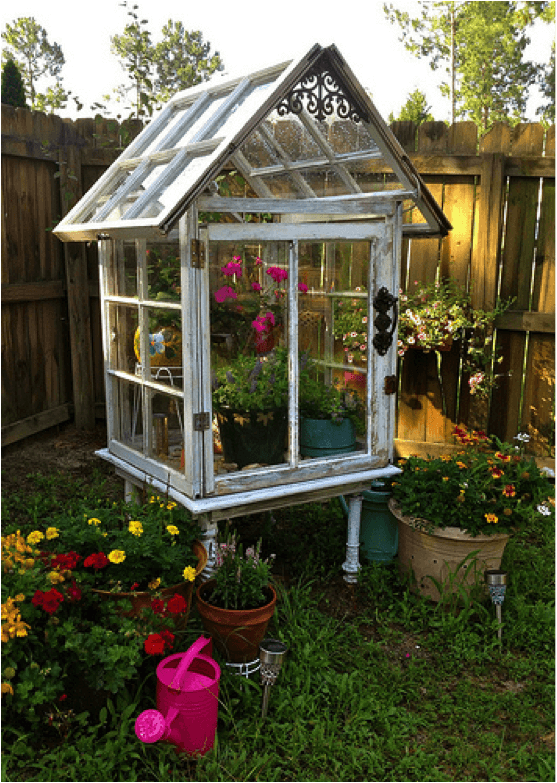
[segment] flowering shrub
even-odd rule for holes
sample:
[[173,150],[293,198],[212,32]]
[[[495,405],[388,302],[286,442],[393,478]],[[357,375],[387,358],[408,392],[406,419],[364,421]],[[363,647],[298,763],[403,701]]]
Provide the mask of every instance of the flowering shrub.
[[[173,649],[184,631],[187,603],[179,593],[164,599],[158,591],[167,577],[174,583],[195,578],[191,542],[197,533],[197,527],[166,502],[154,497],[146,506],[98,506],[92,511],[83,507],[71,516],[61,513],[25,536],[20,530],[5,533],[1,540],[2,578],[1,637],[3,646],[1,687],[3,706],[9,716],[28,722],[51,719],[59,714],[58,703],[69,696],[68,704],[72,703],[72,687],[115,693],[131,679],[137,679],[139,668],[149,656],[162,655]],[[122,613],[131,610],[131,601],[104,600],[89,589],[95,584],[114,589],[139,590],[143,585],[152,591],[151,601],[134,618]]]
[[56,527],[49,527],[45,533],[37,529],[27,536],[28,544],[41,545],[43,561],[59,564],[59,558],[68,557],[67,551],[76,559],[71,565],[72,570],[77,569],[90,586],[113,592],[129,592],[156,589],[160,586],[169,587],[184,581],[184,571],[191,575],[197,562],[192,550],[192,544],[199,534],[199,528],[188,513],[173,502],[153,496],[145,505],[123,504],[104,507],[82,508],[82,514],[60,514],[56,520]]
[[208,603],[226,609],[255,609],[269,602],[264,590],[268,586],[271,578],[271,567],[274,555],[266,559],[261,558],[261,539],[255,547],[248,547],[244,553],[243,546],[239,544],[236,533],[230,533],[227,527],[224,541],[219,541],[217,549],[216,563],[217,569],[215,580],[216,584],[215,588],[206,599]]
[[528,522],[532,514],[544,513],[554,505],[553,488],[547,477],[537,466],[533,458],[527,459],[521,454],[521,449],[488,437],[481,431],[468,431],[463,427],[456,427],[454,433],[461,450],[450,455],[429,459],[412,456],[399,462],[402,472],[392,483],[394,497],[400,505],[403,513],[417,518],[417,523],[427,531],[440,527],[454,526],[472,535],[506,532]]
[[[359,297],[350,299],[346,298],[334,300],[334,335],[336,339],[341,339],[348,363],[362,364],[367,362],[367,345],[368,319],[366,298]],[[366,290],[358,286],[355,291],[359,293]]]

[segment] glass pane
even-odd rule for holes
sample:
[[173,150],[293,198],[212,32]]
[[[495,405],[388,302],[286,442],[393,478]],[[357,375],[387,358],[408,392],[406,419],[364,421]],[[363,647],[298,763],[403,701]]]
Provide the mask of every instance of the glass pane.
[[[182,389],[182,342],[181,311],[158,308],[147,309],[149,328],[148,342],[149,356],[150,380]],[[141,330],[137,329],[134,336],[134,352],[137,363],[136,372],[140,375],[143,357],[142,353]]]
[[305,243],[300,245],[300,278],[308,285],[308,291],[299,297],[299,322],[300,376],[299,402],[300,412],[300,452],[303,459],[336,457],[363,449],[365,442],[365,402],[368,317],[366,284],[369,264],[369,242],[346,243]]
[[88,209],[76,218],[76,222],[84,223],[89,222],[95,222],[105,209],[108,202],[113,197],[115,193],[125,186],[134,171],[133,169],[127,169],[117,168],[102,189],[97,195],[93,203],[89,205]]
[[163,179],[152,193],[148,202],[140,209],[139,214],[133,217],[138,218],[156,217],[167,209],[173,207],[195,183],[197,178],[203,171],[207,164],[208,155],[187,156],[184,161],[182,169],[169,179]]
[[135,370],[134,342],[138,323],[138,311],[137,307],[108,302],[108,361],[109,369],[117,370],[134,374]]
[[180,258],[179,242],[148,242],[147,247],[147,281],[148,289],[147,298],[151,300],[179,302],[181,289]]
[[288,364],[287,349],[288,323],[287,302],[288,248],[286,243],[244,243],[220,242],[211,244],[210,255],[211,358],[213,390],[215,470],[217,474],[284,463],[288,458]]
[[177,470],[183,469],[183,445],[184,441],[183,428],[183,403],[181,399],[162,393],[157,393],[146,394],[150,401],[152,428],[150,448],[147,455]]
[[105,274],[107,294],[112,296],[135,297],[138,295],[138,289],[137,262],[135,246],[135,242],[124,242],[120,243],[116,242],[114,245],[114,253],[109,256]]
[[110,413],[114,429],[113,438],[139,453],[143,453],[143,420],[142,391],[139,385],[120,379],[112,379],[113,401],[113,409]]

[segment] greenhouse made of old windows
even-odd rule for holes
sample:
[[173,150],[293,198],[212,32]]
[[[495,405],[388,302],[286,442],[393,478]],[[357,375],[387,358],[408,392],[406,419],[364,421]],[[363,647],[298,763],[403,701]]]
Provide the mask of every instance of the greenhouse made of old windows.
[[[220,76],[175,95],[54,230],[62,241],[98,241],[107,404],[108,446],[102,453],[131,485],[152,484],[212,524],[220,518],[338,495],[358,495],[372,479],[392,472],[396,359],[396,309],[402,237],[443,236],[452,228],[422,180],[336,47],[316,45],[302,58],[235,79]],[[315,420],[321,428],[332,423],[333,436],[310,429]]]

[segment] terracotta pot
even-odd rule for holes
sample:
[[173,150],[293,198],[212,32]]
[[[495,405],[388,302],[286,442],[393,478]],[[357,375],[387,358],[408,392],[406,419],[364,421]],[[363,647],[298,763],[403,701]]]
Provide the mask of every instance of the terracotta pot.
[[229,610],[211,605],[206,601],[216,584],[215,580],[210,580],[198,587],[196,595],[197,600],[196,604],[202,621],[205,632],[211,635],[219,652],[230,662],[237,663],[245,663],[253,661],[259,657],[259,645],[265,636],[268,625],[275,611],[276,599],[276,592],[270,584],[266,589],[270,601],[263,606],[255,609],[239,610]]
[[[432,534],[424,532],[416,526],[416,518],[404,516],[396,500],[392,497],[388,505],[398,522],[399,535],[398,542],[398,566],[401,574],[413,572],[415,580],[412,588],[435,601],[440,601],[441,595],[433,579],[440,583],[444,593],[458,593],[463,585],[466,590],[477,582],[483,585],[485,569],[499,569],[509,535],[504,533],[472,536],[457,527],[448,527],[436,529]],[[466,561],[460,568],[458,567],[466,557]]]
[[[149,606],[153,597],[153,592],[148,591],[134,592],[113,592],[96,589],[92,589],[93,593],[106,600],[120,601],[125,599],[131,601],[132,605],[131,610],[120,613],[126,617],[137,617],[143,608]],[[164,588],[157,592],[164,601],[176,593],[182,596],[186,601],[187,607],[181,618],[180,626],[184,627],[188,619],[193,597],[194,581],[190,581]],[[206,549],[200,541],[194,541],[192,547],[194,553],[199,561],[195,571],[196,577],[202,572],[206,565],[208,557]]]

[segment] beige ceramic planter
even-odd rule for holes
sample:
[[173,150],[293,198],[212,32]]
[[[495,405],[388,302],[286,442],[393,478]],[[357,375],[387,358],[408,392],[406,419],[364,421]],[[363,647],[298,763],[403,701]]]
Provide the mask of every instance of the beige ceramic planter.
[[[405,574],[413,571],[415,579],[415,587],[421,594],[438,602],[441,596],[433,579],[443,585],[443,590],[452,593],[459,592],[460,586],[471,587],[475,582],[483,583],[485,569],[499,569],[504,551],[509,538],[508,534],[479,535],[474,537],[455,527],[437,528],[431,535],[414,526],[414,518],[403,515],[397,503],[392,497],[388,505],[398,522],[399,532],[398,559],[400,573]],[[458,566],[467,558],[462,568]],[[474,552],[478,553],[473,557],[469,557]]]

